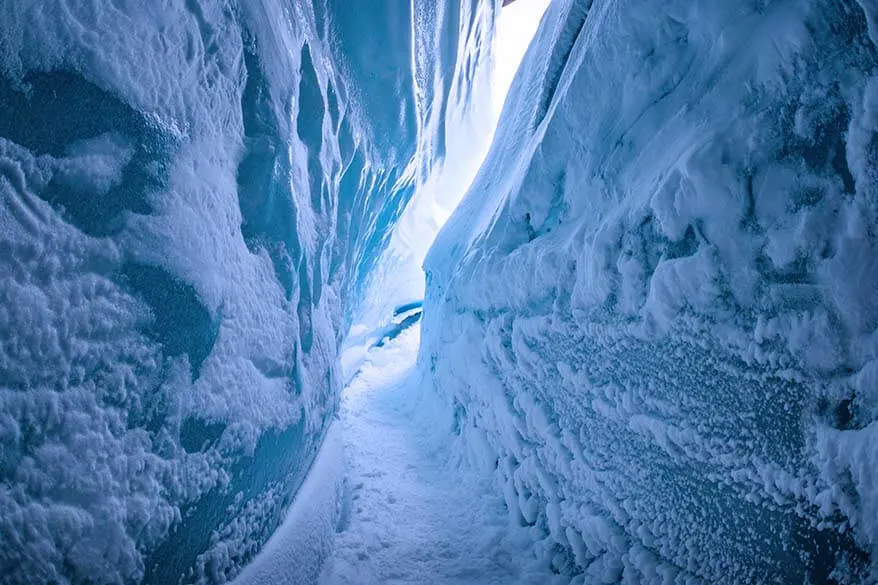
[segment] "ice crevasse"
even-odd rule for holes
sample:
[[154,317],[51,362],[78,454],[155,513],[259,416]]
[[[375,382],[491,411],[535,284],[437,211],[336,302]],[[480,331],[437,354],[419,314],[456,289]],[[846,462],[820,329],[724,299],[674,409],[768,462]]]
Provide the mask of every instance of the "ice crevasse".
[[551,4],[510,91],[490,152],[472,187],[429,251],[420,365],[453,411],[460,457],[491,470],[516,524],[528,527],[554,569],[582,583],[874,583],[878,535],[878,198],[877,6],[871,1],[675,2],[558,0]]
[[[878,7],[873,0],[552,0],[510,90],[488,155],[469,187],[461,152],[481,118],[499,0],[252,0],[5,0],[0,15],[0,583],[226,583],[240,574],[274,534],[301,488],[332,509],[340,497],[305,480],[337,410],[342,384],[337,351],[352,323],[378,319],[408,282],[419,230],[439,229],[428,213],[467,193],[428,252],[418,368],[449,422],[448,440],[459,464],[489,473],[518,533],[527,533],[544,565],[572,583],[874,583],[878,577],[878,173]],[[314,582],[332,546],[331,529],[308,533],[308,550],[295,550],[299,582]]]
[[[442,158],[445,111],[465,109],[492,28],[494,4],[378,1],[122,1],[10,0],[0,8],[0,583],[223,583],[237,575],[274,532],[301,484],[336,411],[340,390],[337,349],[369,274],[417,183]],[[303,580],[316,575],[332,535],[316,533],[299,567]]]

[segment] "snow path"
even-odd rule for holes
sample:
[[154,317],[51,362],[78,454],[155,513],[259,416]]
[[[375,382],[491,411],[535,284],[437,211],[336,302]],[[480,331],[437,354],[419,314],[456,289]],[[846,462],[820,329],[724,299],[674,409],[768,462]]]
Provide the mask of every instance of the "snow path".
[[415,364],[420,330],[416,325],[385,347],[371,350],[361,369],[345,391],[341,410],[347,471],[344,509],[333,558],[326,565],[321,585],[356,584],[470,584],[549,583],[553,577],[540,572],[529,549],[534,545],[520,529],[511,529],[502,498],[487,478],[468,466],[455,464],[450,447],[451,418],[429,391],[423,388]]

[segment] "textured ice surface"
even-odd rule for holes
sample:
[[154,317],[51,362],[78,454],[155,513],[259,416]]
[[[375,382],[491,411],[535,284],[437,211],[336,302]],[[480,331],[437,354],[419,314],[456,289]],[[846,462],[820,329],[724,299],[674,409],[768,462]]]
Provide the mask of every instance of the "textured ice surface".
[[[432,2],[183,1],[9,0],[0,5],[0,577],[2,583],[219,583],[237,574],[272,534],[307,471],[337,406],[339,382],[336,354],[341,327],[413,189],[418,173],[427,173],[446,148],[439,131],[450,94],[463,104],[472,84],[474,39],[489,38],[492,6],[475,12],[476,1],[446,9]],[[429,158],[414,158],[419,144],[431,145]]]
[[528,527],[555,570],[584,583],[646,582],[777,583],[873,582],[878,542],[878,202],[878,80],[876,76],[876,9],[873,2],[725,1],[556,0],[549,8],[508,97],[491,151],[475,182],[429,252],[420,363],[456,415],[459,448],[494,471],[514,523]]

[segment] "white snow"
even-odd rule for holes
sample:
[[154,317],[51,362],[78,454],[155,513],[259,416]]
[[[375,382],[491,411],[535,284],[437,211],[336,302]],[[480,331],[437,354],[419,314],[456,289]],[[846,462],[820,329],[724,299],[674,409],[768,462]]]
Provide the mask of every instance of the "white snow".
[[589,583],[717,582],[873,582],[878,549],[875,453],[876,395],[874,363],[878,355],[875,254],[878,238],[876,76],[873,3],[598,0],[552,1],[508,95],[491,150],[467,194],[429,251],[420,369],[433,378],[437,393],[462,412],[460,450],[492,453],[498,462],[495,474],[515,523],[533,528],[538,550],[564,575],[585,575]]
[[490,475],[455,457],[448,439],[455,421],[447,406],[437,401],[414,365],[420,335],[417,324],[386,345],[371,350],[351,384],[346,388],[341,409],[346,467],[345,492],[340,532],[336,537],[334,552],[320,581],[321,585],[433,585],[550,584],[558,581],[534,556],[530,537],[519,528],[510,525],[502,497],[494,487]]

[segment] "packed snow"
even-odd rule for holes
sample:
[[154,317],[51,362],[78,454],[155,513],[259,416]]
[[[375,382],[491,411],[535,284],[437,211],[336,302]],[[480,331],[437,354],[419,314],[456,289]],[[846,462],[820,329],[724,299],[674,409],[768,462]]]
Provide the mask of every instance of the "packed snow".
[[452,415],[429,388],[429,379],[424,379],[415,366],[419,337],[419,325],[413,325],[385,344],[371,348],[344,394],[340,413],[344,439],[346,474],[342,512],[333,555],[320,581],[320,585],[453,585],[504,585],[509,583],[543,585],[560,582],[533,554],[531,540],[525,532],[510,527],[502,495],[494,491],[490,476],[454,458],[447,439],[454,423]]

